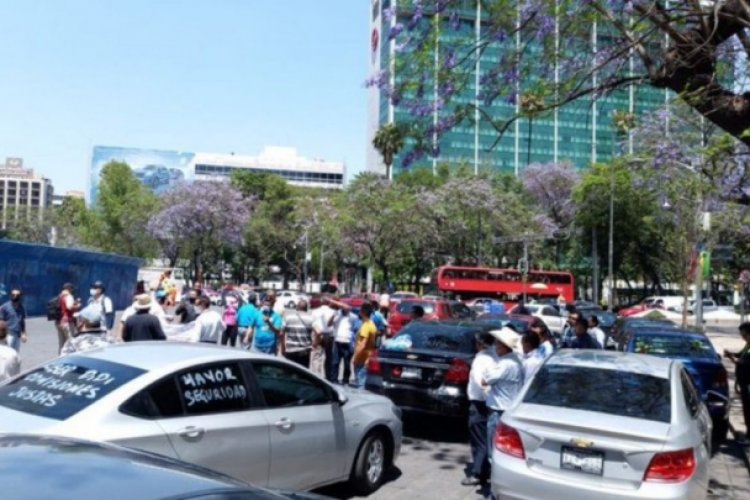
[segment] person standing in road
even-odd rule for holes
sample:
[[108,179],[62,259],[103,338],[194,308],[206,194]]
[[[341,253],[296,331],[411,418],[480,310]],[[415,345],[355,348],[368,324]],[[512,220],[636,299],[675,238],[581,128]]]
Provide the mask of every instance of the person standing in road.
[[238,324],[237,320],[238,314],[238,303],[237,298],[231,295],[227,295],[225,309],[223,313],[223,322],[225,326],[221,339],[221,345],[227,345],[228,343],[234,348],[236,345],[238,333]]
[[311,358],[311,367],[316,371],[322,357],[323,372],[324,378],[330,382],[335,382],[332,365],[333,365],[333,323],[336,312],[330,305],[331,301],[330,297],[324,297],[322,301],[322,305],[316,309],[314,316],[313,331],[314,335],[313,340],[313,350]]
[[[352,357],[351,344],[351,333],[353,320],[351,310],[349,306],[345,304],[341,304],[335,316],[333,325],[334,337],[333,355],[332,368],[333,382],[340,383],[345,385],[350,382],[351,374],[351,361]],[[341,364],[343,364],[343,376],[341,380],[338,378],[341,371]]]
[[371,355],[376,349],[376,343],[378,334],[377,329],[374,323],[371,319],[372,311],[372,307],[369,302],[365,302],[360,309],[359,315],[362,321],[362,324],[357,335],[356,345],[352,359],[355,377],[355,386],[361,389],[365,387],[367,372],[367,364]]
[[562,335],[562,346],[567,348],[571,344],[575,336],[575,327],[577,320],[578,322],[579,314],[570,303],[566,308],[568,311],[566,322],[563,328]]
[[481,385],[490,388],[487,398],[487,404],[489,413],[487,421],[487,444],[493,443],[494,434],[503,412],[507,410],[523,386],[524,380],[524,371],[522,363],[515,351],[520,336],[507,326],[499,330],[494,330],[490,332],[495,339],[495,349],[498,358],[494,366],[487,370]]
[[5,321],[0,320],[0,383],[19,374],[21,369],[21,365],[20,358],[17,352],[7,344],[8,332],[7,325]]
[[729,359],[736,365],[735,372],[735,391],[740,394],[742,406],[744,421],[746,427],[744,440],[745,444],[750,443],[747,438],[750,438],[750,322],[744,322],[739,327],[739,332],[742,338],[745,342],[743,349],[737,352],[724,351],[725,356]]
[[60,318],[56,323],[58,335],[59,350],[61,350],[67,340],[75,335],[75,326],[74,313],[80,309],[80,300],[75,299],[74,294],[75,288],[72,283],[65,283],[61,292],[58,298],[60,309]]
[[196,310],[198,316],[195,322],[194,330],[196,333],[193,339],[196,342],[217,344],[225,331],[226,327],[222,319],[222,315],[211,309],[211,300],[206,296],[201,296],[197,299]]
[[310,360],[312,344],[312,334],[313,318],[309,311],[309,307],[306,300],[300,298],[294,310],[286,310],[283,316],[284,328],[284,353],[287,359],[307,368],[310,366]]
[[107,330],[102,323],[101,308],[96,304],[91,304],[82,309],[77,316],[78,321],[77,326],[78,334],[74,337],[70,338],[63,347],[60,354],[62,356],[74,353],[86,351],[111,344],[112,340],[109,338]]
[[257,294],[251,292],[248,296],[247,302],[240,307],[237,313],[238,335],[242,349],[249,349],[249,345],[245,345],[245,340],[248,336],[252,338],[253,330],[257,324],[259,324],[262,319],[261,314],[257,306]]
[[175,310],[175,315],[180,317],[180,324],[186,324],[194,321],[197,317],[197,313],[195,310],[195,305],[199,296],[201,296],[200,292],[194,289],[188,290],[188,295],[186,299],[181,300]]
[[487,482],[490,476],[489,457],[489,451],[491,444],[487,442],[487,428],[488,410],[486,402],[487,393],[482,386],[482,381],[485,375],[498,362],[494,346],[494,337],[486,332],[476,334],[477,354],[472,362],[467,389],[467,394],[469,401],[469,415],[468,422],[472,461],[466,476],[460,483],[465,486],[475,486]]
[[541,352],[539,350],[540,346],[539,337],[533,333],[527,333],[522,336],[521,342],[523,353],[524,380],[527,381],[531,379],[541,366],[545,359]]
[[599,318],[595,315],[591,315],[588,321],[589,328],[588,332],[597,342],[600,346],[601,349],[604,349],[606,345],[606,335],[600,327]]
[[95,304],[99,307],[102,315],[102,319],[101,326],[103,326],[109,331],[113,330],[115,319],[115,311],[111,299],[105,295],[105,287],[102,281],[97,281],[92,284],[90,291],[90,298],[87,305]]
[[257,322],[254,329],[254,333],[246,332],[245,343],[254,352],[260,352],[275,355],[277,354],[280,343],[283,350],[283,338],[281,343],[279,338],[283,336],[283,318],[273,310],[275,296],[269,295],[264,299],[260,317]]
[[26,326],[25,322],[26,318],[26,312],[22,302],[22,293],[20,289],[14,287],[10,294],[10,300],[0,307],[0,320],[5,322],[8,332],[8,336],[7,341],[9,346],[13,348],[16,352],[20,352],[20,348],[21,342],[27,342]]
[[601,347],[596,339],[588,333],[588,321],[580,315],[576,315],[575,329],[574,330],[575,335],[571,341],[565,346],[574,349],[601,349]]
[[149,312],[153,304],[150,295],[144,294],[138,296],[134,305],[135,313],[126,319],[123,328],[122,338],[123,342],[154,340],[167,340],[158,317]]
[[538,336],[540,344],[539,347],[539,354],[545,359],[549,358],[557,349],[556,343],[549,329],[543,321],[537,318],[530,328],[531,332]]

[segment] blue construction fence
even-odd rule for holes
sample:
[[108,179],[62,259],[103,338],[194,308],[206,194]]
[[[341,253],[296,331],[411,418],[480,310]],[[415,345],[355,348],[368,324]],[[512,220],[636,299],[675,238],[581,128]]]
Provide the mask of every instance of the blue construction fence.
[[76,297],[80,297],[84,303],[88,300],[90,287],[93,282],[99,280],[105,284],[107,294],[112,300],[116,309],[123,309],[131,304],[136,286],[138,270],[141,263],[140,259],[110,254],[33,244],[28,244],[2,240],[0,244],[0,303],[6,302],[11,289],[19,288],[23,291],[25,307],[29,316],[37,316],[46,315],[46,303],[53,297],[59,294],[64,283],[69,282],[76,286]]

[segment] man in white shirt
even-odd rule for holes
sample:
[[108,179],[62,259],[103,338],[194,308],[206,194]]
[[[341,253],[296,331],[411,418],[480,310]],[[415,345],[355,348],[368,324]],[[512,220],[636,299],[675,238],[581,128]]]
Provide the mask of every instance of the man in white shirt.
[[102,319],[100,326],[109,331],[113,330],[115,317],[115,312],[112,301],[105,293],[105,287],[102,281],[97,281],[92,284],[90,291],[90,298],[87,305],[95,305],[100,308]]
[[522,338],[521,342],[523,351],[524,383],[531,379],[544,362],[545,358],[539,350],[540,343],[539,338],[535,333],[526,333]]
[[20,373],[21,365],[19,356],[15,349],[11,348],[7,343],[8,331],[5,321],[0,321],[0,383],[15,376]]
[[218,312],[211,309],[211,300],[207,297],[203,296],[198,298],[196,305],[196,311],[199,315],[195,322],[194,334],[192,341],[195,342],[211,343],[215,344],[218,343],[226,327],[223,322],[222,317]]
[[606,335],[599,325],[599,321],[597,315],[592,315],[589,319],[589,327],[588,334],[595,338],[599,344],[601,349],[606,349]]
[[522,388],[524,381],[524,372],[522,363],[519,357],[514,351],[519,341],[519,334],[506,326],[499,330],[494,330],[490,332],[495,338],[495,348],[498,359],[495,365],[487,371],[482,382],[482,386],[489,386],[490,390],[487,399],[487,404],[489,412],[487,427],[487,443],[492,443],[494,434],[503,412],[508,409]]
[[329,382],[334,382],[332,364],[333,366],[333,322],[336,311],[328,305],[331,302],[329,297],[324,297],[322,305],[316,309],[313,313],[314,320],[313,325],[313,351],[311,355],[311,370],[315,373],[325,377]]
[[465,486],[475,486],[487,481],[490,474],[488,454],[491,444],[487,442],[487,427],[488,409],[486,404],[487,392],[481,383],[487,372],[494,367],[497,362],[494,345],[494,337],[486,332],[476,334],[477,354],[472,362],[467,389],[467,396],[469,400],[469,436],[472,455],[472,463],[467,471],[467,476],[460,483]]

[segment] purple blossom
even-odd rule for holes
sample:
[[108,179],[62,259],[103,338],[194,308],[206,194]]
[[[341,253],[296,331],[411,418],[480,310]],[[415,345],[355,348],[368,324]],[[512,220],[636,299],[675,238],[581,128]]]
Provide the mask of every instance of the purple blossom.
[[397,22],[393,25],[389,31],[388,36],[388,40],[390,41],[395,39],[403,32],[404,28],[403,24]]
[[449,19],[449,26],[455,31],[459,31],[460,29],[460,19],[459,15],[457,11],[454,11],[450,14]]

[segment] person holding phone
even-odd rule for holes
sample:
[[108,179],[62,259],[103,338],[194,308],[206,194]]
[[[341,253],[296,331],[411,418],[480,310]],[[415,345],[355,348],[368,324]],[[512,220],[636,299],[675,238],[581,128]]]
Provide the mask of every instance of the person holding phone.
[[742,338],[745,342],[743,349],[738,352],[724,351],[724,355],[735,364],[735,389],[740,395],[741,399],[746,430],[745,435],[745,441],[747,442],[750,429],[750,322],[744,322],[739,327],[739,332]]
[[250,328],[245,336],[245,344],[249,344],[249,349],[254,352],[261,352],[276,355],[281,344],[283,356],[284,343],[283,342],[283,317],[273,310],[275,299],[274,295],[269,295],[263,302],[255,327],[254,333]]

